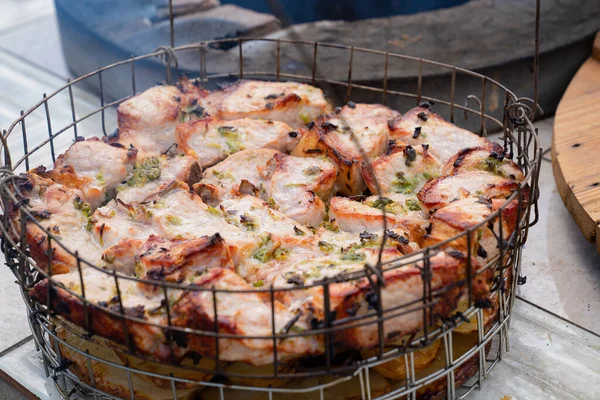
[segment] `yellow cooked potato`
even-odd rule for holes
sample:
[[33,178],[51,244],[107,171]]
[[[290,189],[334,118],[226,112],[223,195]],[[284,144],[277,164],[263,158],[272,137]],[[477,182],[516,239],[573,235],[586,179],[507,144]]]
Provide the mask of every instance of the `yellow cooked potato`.
[[[362,399],[360,381],[358,376],[353,376],[348,380],[324,389],[324,398],[328,399],[343,400],[358,400]],[[319,385],[331,382],[335,378],[327,377],[311,377],[309,378],[303,378],[293,379],[283,386],[283,388],[301,390],[315,387]],[[371,394],[371,398],[376,398],[389,392],[391,388],[390,382],[375,371],[371,371],[369,375],[369,379]],[[263,391],[240,390],[227,388],[223,390],[226,399],[247,400],[264,400],[268,398],[268,394]],[[320,400],[320,390],[314,390],[309,392],[295,393],[273,393],[272,400]],[[202,400],[211,400],[219,398],[219,389],[214,387],[210,387],[200,393],[199,398]]]
[[[98,361],[90,360],[91,372],[88,366],[87,357],[65,345],[59,344],[62,356],[72,362],[68,369],[89,385],[94,386],[98,389],[119,398],[131,398],[129,382],[126,370]],[[69,330],[61,327],[57,329],[57,336],[72,346],[95,357],[117,364],[123,364],[117,355],[112,342],[106,339],[95,337],[91,339],[83,339]],[[133,398],[143,400],[173,400],[173,393],[170,387],[164,388],[157,386],[150,380],[142,378],[140,374],[132,373],[130,376],[133,389]],[[177,391],[178,399],[189,399],[195,389],[182,389]],[[93,380],[89,375],[93,375]]]
[[[483,321],[484,329],[486,332],[496,319],[498,311],[498,296],[496,291],[489,296],[492,307],[483,309]],[[478,315],[474,314],[470,316],[470,322],[463,322],[454,329],[454,332],[464,334],[469,334],[477,331]],[[463,296],[460,300],[456,311],[465,312],[468,307],[468,300],[467,296]]]
[[[177,378],[188,379],[194,381],[209,381],[213,375],[205,372],[183,368],[179,368],[174,366],[157,362],[147,360],[136,357],[118,350],[116,353],[123,363],[137,370],[165,375],[171,375]],[[195,368],[201,368],[207,370],[214,370],[215,364],[213,360],[206,358],[201,358],[197,364],[188,359],[181,362],[182,367]],[[162,388],[171,389],[171,380],[141,374],[137,374],[143,379],[149,380],[157,386]],[[176,382],[176,389],[189,389],[198,388],[199,386],[192,383]]]
[[[252,374],[257,375],[273,375],[273,364],[262,366],[253,366],[249,364],[241,362],[237,362],[229,365],[224,370],[225,374],[233,374],[248,375]],[[282,379],[274,378],[270,379],[266,378],[263,379],[246,377],[228,377],[228,379],[233,385],[263,387],[280,387],[286,384],[289,379]],[[279,373],[292,373],[295,369],[295,365],[291,365],[281,365],[279,368]]]
[[[371,368],[388,379],[400,380],[406,378],[406,365],[404,357],[402,356],[397,358],[373,367]],[[426,367],[432,363],[436,358],[441,344],[441,340],[437,340],[428,346],[422,349],[413,352],[414,356],[415,371]],[[366,359],[374,356],[379,353],[379,349],[365,349],[361,351],[361,355]],[[384,351],[388,352],[392,348],[385,348]]]

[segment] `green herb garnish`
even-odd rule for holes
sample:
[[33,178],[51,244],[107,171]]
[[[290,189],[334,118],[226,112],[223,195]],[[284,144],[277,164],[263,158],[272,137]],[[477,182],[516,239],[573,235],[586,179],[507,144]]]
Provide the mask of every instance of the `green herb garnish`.
[[160,177],[161,173],[161,162],[160,158],[156,157],[149,157],[140,162],[136,162],[134,169],[133,174],[127,182],[127,186],[132,187],[139,187],[144,185],[150,181],[156,180]]
[[405,202],[407,209],[411,211],[419,211],[421,210],[421,206],[419,202],[417,200],[413,199],[407,199]]

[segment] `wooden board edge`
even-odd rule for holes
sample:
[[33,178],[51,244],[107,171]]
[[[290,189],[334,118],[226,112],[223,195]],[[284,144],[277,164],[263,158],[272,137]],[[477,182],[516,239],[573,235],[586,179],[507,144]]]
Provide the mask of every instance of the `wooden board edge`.
[[586,211],[577,199],[575,195],[567,183],[559,164],[554,141],[554,136],[553,134],[552,149],[552,161],[553,171],[557,187],[557,190],[564,204],[586,239],[591,242],[600,238],[597,234],[597,224]]
[[32,393],[27,389],[20,383],[13,378],[4,371],[0,369],[0,380],[4,381],[6,384],[19,393],[25,398],[31,400],[39,400],[39,398]]

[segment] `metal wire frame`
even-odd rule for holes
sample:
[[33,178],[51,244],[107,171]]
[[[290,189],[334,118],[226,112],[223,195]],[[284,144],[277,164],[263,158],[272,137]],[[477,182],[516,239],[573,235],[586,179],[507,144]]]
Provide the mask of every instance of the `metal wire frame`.
[[[110,65],[67,83],[64,87],[46,96],[35,106],[21,115],[2,136],[6,167],[0,187],[5,213],[2,229],[3,239],[2,248],[22,287],[22,293],[29,310],[30,320],[36,343],[42,351],[45,365],[53,368],[58,376],[95,393],[101,392],[82,382],[67,369],[61,369],[62,361],[60,351],[55,344],[70,345],[54,333],[61,320],[50,320],[52,285],[59,285],[52,275],[52,251],[48,255],[48,264],[44,270],[29,257],[24,237],[25,225],[30,222],[44,229],[20,200],[14,185],[8,184],[19,178],[13,172],[24,165],[28,169],[31,155],[49,146],[52,161],[56,159],[54,140],[72,128],[75,140],[78,136],[77,125],[99,113],[103,134],[107,135],[105,111],[130,97],[107,103],[104,98],[102,74],[108,70],[131,65],[132,96],[136,94],[135,63],[149,58],[165,57],[165,79],[170,84],[173,68],[177,63],[177,51],[197,51],[199,56],[199,82],[206,82],[220,78],[243,77],[298,80],[321,86],[345,86],[348,100],[358,90],[380,93],[384,103],[392,96],[411,98],[418,104],[425,99],[449,108],[452,121],[456,108],[466,115],[478,115],[481,121],[480,135],[485,135],[487,122],[502,129],[505,148],[524,171],[526,180],[504,205],[481,224],[443,242],[394,261],[380,264],[379,269],[368,268],[348,275],[347,280],[369,279],[375,291],[380,291],[384,273],[414,263],[414,256],[421,260],[423,276],[423,298],[385,310],[380,305],[371,312],[353,317],[330,320],[329,287],[340,280],[332,278],[299,288],[276,288],[235,291],[139,279],[112,273],[120,302],[119,280],[128,279],[159,287],[167,297],[167,290],[211,291],[214,299],[222,293],[268,292],[272,300],[276,293],[322,286],[325,296],[325,327],[303,332],[276,333],[274,328],[271,336],[258,336],[227,334],[217,331],[204,331],[167,325],[156,325],[170,332],[181,332],[215,338],[217,346],[220,339],[261,339],[275,342],[287,338],[310,335],[324,335],[327,343],[325,368],[305,372],[279,373],[279,360],[274,350],[273,374],[227,375],[233,377],[268,378],[284,378],[318,375],[345,374],[341,381],[349,379],[347,374],[357,374],[366,387],[362,395],[370,398],[368,371],[374,365],[403,356],[411,372],[404,389],[394,391],[394,396],[410,395],[414,397],[417,389],[442,376],[448,376],[448,394],[454,395],[454,369],[474,354],[479,357],[479,372],[476,386],[481,388],[481,380],[487,372],[484,346],[495,336],[508,347],[508,327],[520,262],[521,248],[526,239],[529,226],[537,221],[538,182],[541,153],[537,136],[530,121],[533,111],[525,99],[518,98],[504,86],[482,75],[442,63],[380,51],[338,45],[288,40],[252,39],[276,44],[276,71],[244,71],[243,44],[250,39],[224,39],[176,48],[162,48],[156,52]],[[464,287],[468,296],[467,316],[478,315],[479,344],[457,360],[448,353],[446,369],[415,381],[413,352],[440,338],[450,346],[452,342],[453,321],[434,330],[431,311],[442,295],[457,285]],[[471,246],[473,233],[491,221],[497,221],[500,254],[475,273],[475,277],[488,269],[494,269],[498,278],[494,289],[499,292],[500,309],[497,322],[486,334],[483,329],[481,311],[472,303]],[[379,338],[379,353],[377,357],[343,366],[332,365],[331,340],[334,333],[356,327],[378,324]],[[428,271],[430,258],[451,242],[464,237],[468,242],[467,282],[458,282],[444,288],[432,290]],[[415,337],[406,346],[385,352],[383,321],[419,310],[423,311],[423,337]],[[91,303],[86,299],[81,266],[104,271],[63,246],[59,239],[47,231],[48,241],[76,258],[82,289],[82,294],[67,290],[84,303],[86,328],[90,328],[88,308],[92,306],[122,320],[129,352],[134,353],[125,321],[153,324],[125,314],[121,305],[120,313]],[[240,69],[238,74],[206,75],[206,55],[213,44],[226,42],[237,43],[239,50]],[[358,56],[385,56],[385,70],[381,88],[352,82],[353,59]],[[323,78],[317,69],[319,48],[347,51],[349,55],[348,80],[344,82]],[[451,72],[450,101],[424,96],[422,88],[423,64],[446,68]],[[280,49],[282,44],[307,46],[313,50],[311,75],[292,74],[281,70]],[[419,74],[416,94],[391,90],[387,77],[390,60],[417,63]],[[98,77],[100,92],[100,108],[80,118],[76,117],[73,86],[94,76]],[[72,122],[59,130],[54,131],[48,101],[65,91],[69,94]],[[31,148],[28,142],[25,119],[40,107],[44,109],[47,122],[48,137]],[[464,106],[455,102],[457,73],[482,80],[482,100],[468,95]],[[505,93],[504,117],[502,122],[485,113],[485,92],[489,84]],[[504,239],[502,228],[503,211],[512,199],[518,202],[517,228],[508,239]],[[46,306],[34,303],[28,295],[28,289],[45,277],[50,281]],[[12,163],[7,140],[20,123],[24,156]],[[7,211],[13,206],[18,208],[22,229],[11,226]],[[176,377],[153,374],[123,366],[115,366],[137,373],[169,379],[172,383],[186,381]],[[223,373],[217,349],[216,369],[212,370],[198,368],[193,370]],[[507,268],[513,277],[508,288],[503,274]],[[291,389],[251,388],[266,391],[270,394]],[[479,107],[468,107],[468,100],[475,100]],[[108,363],[89,354],[85,354],[88,359]],[[195,382],[204,386],[219,385],[211,382]],[[305,390],[324,391],[323,385]],[[65,395],[66,387],[63,380],[59,386]],[[502,358],[501,345],[495,360]],[[218,312],[215,306],[215,321]]]

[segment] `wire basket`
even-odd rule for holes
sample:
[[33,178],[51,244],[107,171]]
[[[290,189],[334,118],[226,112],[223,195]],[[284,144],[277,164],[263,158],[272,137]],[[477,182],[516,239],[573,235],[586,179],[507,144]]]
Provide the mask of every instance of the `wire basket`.
[[[174,48],[163,47],[152,53],[109,65],[68,83],[22,114],[2,136],[5,164],[0,189],[3,202],[2,250],[20,285],[36,345],[41,352],[47,377],[51,375],[64,398],[88,395],[103,398],[136,398],[138,377],[160,380],[176,399],[184,386],[210,387],[211,393],[220,398],[237,398],[244,391],[270,399],[279,396],[310,395],[316,398],[336,398],[334,389],[356,381],[357,398],[415,398],[426,388],[437,384],[437,395],[458,398],[481,386],[484,377],[508,349],[510,317],[520,270],[521,253],[529,229],[538,219],[538,179],[542,152],[532,122],[536,106],[534,101],[518,97],[500,83],[480,74],[437,62],[392,53],[325,43],[270,39],[224,39]],[[345,276],[344,281],[368,280],[378,300],[372,309],[364,314],[337,319],[330,312],[330,287],[341,279],[326,279],[313,285],[323,291],[325,318],[309,332],[277,332],[273,322],[271,335],[257,337],[223,333],[215,324],[214,329],[190,329],[171,325],[161,326],[171,341],[177,334],[198,335],[214,339],[214,365],[182,365],[172,360],[179,370],[215,376],[211,381],[192,379],[188,375],[157,372],[94,354],[86,344],[98,346],[92,337],[94,316],[106,313],[122,321],[124,334],[119,352],[143,360],[128,336],[128,324],[146,322],[124,312],[101,307],[88,301],[83,287],[82,294],[71,292],[83,305],[85,331],[59,317],[50,289],[58,284],[52,276],[50,251],[48,267],[37,265],[30,256],[22,228],[29,222],[39,225],[16,189],[19,173],[39,164],[52,165],[58,153],[79,137],[112,132],[114,107],[138,93],[135,70],[145,60],[164,59],[166,83],[171,83],[178,56],[198,56],[198,79],[202,86],[233,79],[291,80],[310,83],[326,90],[331,97],[345,97],[345,101],[369,99],[400,109],[399,104],[434,102],[437,112],[457,124],[469,118],[479,120],[480,136],[492,130],[500,131],[506,153],[523,169],[526,179],[501,208],[490,215],[485,221],[453,238],[404,257]],[[452,241],[461,239],[471,243],[477,228],[499,220],[498,244],[499,254],[473,275],[471,245],[467,246],[467,279],[433,290],[431,284],[430,259]],[[231,372],[225,368],[219,354],[219,341],[245,338],[273,341],[273,363],[271,369],[248,373]],[[415,301],[388,309],[383,308],[380,295],[387,272],[415,262],[415,256],[421,261],[422,297]],[[325,347],[323,356],[313,361],[310,368],[286,370],[277,355],[277,341],[307,335],[323,335]],[[342,361],[334,346],[335,337],[345,330],[360,326],[373,326],[378,336],[375,354],[368,358],[349,356]],[[385,323],[408,313],[422,314],[422,331],[391,350],[385,343]],[[207,53],[214,47],[225,43],[238,47],[239,70],[234,73],[207,74]],[[483,306],[473,300],[473,282],[477,275],[494,270],[493,292],[497,299],[498,313],[492,321],[486,321]],[[381,392],[373,392],[373,368],[391,360],[405,360],[406,379]],[[378,85],[353,82],[353,61],[361,57],[384,59],[383,79]],[[466,294],[468,311],[434,322],[434,309],[446,292],[457,287]],[[441,339],[443,365],[423,376],[416,373],[414,353]],[[249,42],[272,47],[274,70],[255,71],[245,66],[244,55]],[[413,64],[418,77],[414,92],[398,91],[388,79],[388,71],[396,63]],[[321,55],[336,51],[348,56],[347,81],[329,79],[324,68],[317,69]],[[96,369],[99,364],[121,371],[126,380],[127,390],[116,395],[97,384]],[[107,102],[103,94],[108,75],[128,73],[131,77],[131,96]],[[78,117],[75,91],[91,82],[98,84],[100,98],[99,108]],[[449,75],[447,97],[435,98],[427,94],[423,71],[428,68]],[[113,277],[120,302],[119,284],[124,280],[138,280],[88,264],[74,249],[66,249],[52,232],[46,232],[48,241],[76,257],[80,276],[83,268],[95,268]],[[304,72],[287,70],[281,56],[283,46],[295,46],[311,57]],[[453,343],[457,341],[457,330],[469,320],[476,321],[476,338],[458,354],[453,354]],[[192,287],[166,282],[144,281],[164,291],[175,289],[211,292],[217,317],[216,297],[241,292]],[[292,378],[305,380],[304,386],[290,388],[272,384],[262,387],[230,383],[234,378],[276,381]],[[519,204],[514,232],[507,240],[502,233],[503,210],[513,199]],[[30,289],[43,278],[49,278],[47,300],[44,304],[36,302],[29,295]],[[481,96],[469,95],[459,103],[460,85],[468,80],[481,82]],[[493,95],[504,102],[500,119],[486,112],[486,97]],[[270,298],[273,321],[275,317],[274,298],[289,288],[252,289]],[[77,375],[69,365],[78,357],[87,368]],[[20,214],[21,229],[12,225],[8,210],[15,210]]]

